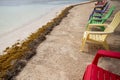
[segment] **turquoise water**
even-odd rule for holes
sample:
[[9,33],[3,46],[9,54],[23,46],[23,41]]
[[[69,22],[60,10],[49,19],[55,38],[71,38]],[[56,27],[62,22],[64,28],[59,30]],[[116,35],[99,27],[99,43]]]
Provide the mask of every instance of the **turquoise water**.
[[45,25],[45,24],[56,16],[57,16],[58,13],[60,13],[60,10],[71,4],[77,4],[81,2],[87,1],[89,0],[0,0],[0,55],[4,54],[3,51],[6,47],[10,47],[14,44],[19,41],[20,42],[26,39],[30,34],[34,32],[38,29],[43,25]]
[[15,29],[27,24],[37,19],[39,19],[46,14],[50,13],[53,10],[58,7],[67,5],[72,4],[79,3],[85,1],[89,1],[87,0],[0,0],[0,35],[4,34]]
[[15,6],[1,6],[0,9],[0,34],[4,33],[8,31],[10,31],[16,28],[21,27],[21,26],[26,24],[30,22],[35,20],[36,19],[41,17],[45,15],[43,14],[46,14],[50,9],[54,7],[55,6],[46,5],[48,6],[41,5],[36,4],[38,5],[36,5],[33,4],[29,5]]

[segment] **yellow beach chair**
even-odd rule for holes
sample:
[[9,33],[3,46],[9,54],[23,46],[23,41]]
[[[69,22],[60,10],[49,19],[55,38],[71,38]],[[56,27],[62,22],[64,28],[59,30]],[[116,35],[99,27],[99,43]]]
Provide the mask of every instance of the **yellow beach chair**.
[[102,26],[106,27],[104,31],[85,31],[82,39],[82,44],[80,50],[83,51],[84,49],[85,43],[88,41],[93,42],[98,44],[102,44],[105,49],[108,50],[109,50],[109,47],[106,40],[108,39],[106,38],[110,35],[109,34],[113,33],[117,26],[119,25],[120,21],[120,11],[118,11],[115,15],[112,21],[109,25],[107,24],[90,24],[88,28],[97,27]]

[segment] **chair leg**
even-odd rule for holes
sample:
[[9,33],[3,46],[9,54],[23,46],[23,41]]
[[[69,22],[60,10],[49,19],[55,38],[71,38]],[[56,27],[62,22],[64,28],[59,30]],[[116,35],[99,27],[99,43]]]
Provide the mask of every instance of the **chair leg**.
[[107,42],[108,41],[104,41],[102,44],[105,49],[108,50],[109,50],[109,46]]
[[80,51],[84,51],[84,47],[86,42],[86,39],[84,37],[82,40],[82,44],[80,50]]

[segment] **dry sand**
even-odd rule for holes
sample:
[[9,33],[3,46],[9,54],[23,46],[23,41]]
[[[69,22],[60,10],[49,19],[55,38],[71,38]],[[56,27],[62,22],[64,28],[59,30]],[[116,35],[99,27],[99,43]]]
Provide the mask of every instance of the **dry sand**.
[[[80,52],[81,39],[85,30],[85,27],[87,23],[88,18],[94,7],[94,3],[87,3],[89,4],[80,5],[76,6],[70,10],[70,12],[66,18],[64,18],[60,24],[61,25],[56,26],[53,30],[48,36],[47,34],[47,39],[42,43],[38,46],[37,50],[37,54],[32,58],[20,73],[16,77],[17,80],[82,80],[82,77],[84,73],[86,66],[91,63],[95,54],[98,49],[94,46],[89,44],[87,44],[85,48],[85,52]],[[120,61],[106,58],[107,59],[104,59],[100,60],[99,65],[111,71],[120,75],[120,70],[119,65],[120,67]],[[117,50],[118,51],[120,47],[120,35],[119,37],[120,32],[120,28],[117,28],[117,29],[114,34],[111,35],[111,37],[109,37],[108,41],[111,47],[109,47],[113,50]],[[120,4],[119,6],[120,1],[115,0],[110,3],[113,4],[118,7],[117,8],[112,16],[113,19],[113,16],[117,10],[120,10]],[[108,19],[111,20],[111,19],[112,18]]]

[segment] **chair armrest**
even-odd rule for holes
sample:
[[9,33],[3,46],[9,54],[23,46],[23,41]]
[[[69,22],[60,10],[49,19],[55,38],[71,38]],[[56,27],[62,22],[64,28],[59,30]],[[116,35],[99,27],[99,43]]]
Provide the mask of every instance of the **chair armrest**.
[[89,24],[87,28],[88,31],[90,28],[103,26],[106,27],[108,27],[108,24]]
[[107,34],[111,34],[113,32],[108,32],[96,31],[85,31],[89,34],[98,34],[102,35]]
[[97,65],[98,61],[100,57],[107,57],[120,59],[120,52],[109,51],[103,50],[99,50],[96,55],[92,63],[93,64]]
[[103,26],[107,27],[109,25],[107,24],[89,24],[89,26]]

